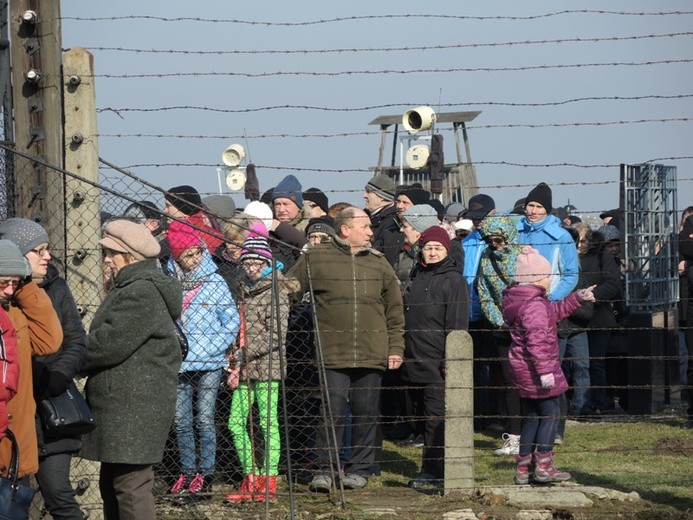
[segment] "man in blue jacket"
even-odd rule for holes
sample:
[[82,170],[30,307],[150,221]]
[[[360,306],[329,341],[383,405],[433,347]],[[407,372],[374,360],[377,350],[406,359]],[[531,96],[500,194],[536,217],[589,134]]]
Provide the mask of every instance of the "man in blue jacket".
[[519,242],[523,245],[530,245],[550,262],[552,269],[552,276],[548,294],[548,300],[557,301],[564,299],[577,285],[579,274],[579,263],[575,243],[567,230],[562,226],[562,222],[555,216],[550,214],[552,210],[552,193],[550,188],[547,184],[542,182],[530,191],[525,201],[525,216],[518,224]]

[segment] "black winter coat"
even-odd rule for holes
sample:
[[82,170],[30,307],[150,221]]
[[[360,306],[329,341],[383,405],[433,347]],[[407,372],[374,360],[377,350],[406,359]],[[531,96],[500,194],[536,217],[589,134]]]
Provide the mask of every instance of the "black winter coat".
[[[40,283],[39,287],[43,288],[49,297],[57,314],[63,330],[63,341],[60,348],[56,353],[45,356],[36,357],[33,361],[34,383],[34,394],[37,400],[48,395],[47,382],[51,372],[57,371],[72,379],[80,372],[84,364],[86,356],[86,333],[76,304],[67,282],[59,276],[57,268],[51,263],[48,267],[47,275],[44,281]],[[82,445],[80,436],[46,440],[43,435],[43,430],[41,422],[37,414],[36,421],[39,453],[39,457],[44,457],[52,454],[78,452]]]
[[397,214],[395,205],[378,213],[371,219],[373,234],[371,242],[373,248],[383,253],[389,264],[394,267],[398,260],[398,256],[404,245],[404,236],[401,231],[401,226]]
[[469,295],[466,281],[461,272],[461,268],[450,256],[435,264],[427,265],[419,264],[417,273],[404,295],[405,311],[405,350],[402,376],[404,380],[417,383],[441,383],[444,379],[441,369],[445,367],[445,346],[447,334],[453,330],[467,330],[469,315]]
[[596,285],[593,292],[595,300],[593,313],[586,326],[590,329],[616,328],[618,324],[613,312],[612,302],[621,300],[623,292],[619,266],[617,261],[612,255],[597,248],[592,248],[584,255],[580,255],[581,268],[584,274],[586,287]]

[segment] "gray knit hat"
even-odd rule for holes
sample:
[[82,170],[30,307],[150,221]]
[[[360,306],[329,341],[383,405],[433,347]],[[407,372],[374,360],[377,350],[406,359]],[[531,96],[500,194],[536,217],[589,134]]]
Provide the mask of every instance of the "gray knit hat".
[[39,245],[49,243],[49,238],[47,233],[43,227],[32,220],[21,218],[9,218],[0,224],[0,238],[8,240],[17,245],[22,255],[26,255],[30,251]]
[[229,195],[212,195],[202,198],[202,202],[207,208],[212,215],[223,220],[229,220],[235,217],[236,211],[236,206],[234,201]]
[[9,240],[4,239],[0,239],[0,276],[17,276],[24,278],[30,275],[32,271],[30,265],[16,244]]
[[417,204],[406,209],[402,216],[415,230],[422,232],[431,227],[439,225],[439,222],[436,209],[427,204]]
[[131,254],[135,258],[139,260],[147,258],[154,258],[158,256],[161,250],[160,245],[148,229],[143,225],[127,220],[119,219],[108,222],[103,231],[103,238],[98,242],[103,246],[114,251]]
[[374,193],[386,201],[394,201],[396,185],[393,181],[387,174],[377,174],[370,179],[366,185],[365,189]]
[[608,224],[600,227],[596,230],[604,237],[604,241],[608,242],[609,241],[616,241],[620,240],[620,233],[619,229],[615,226]]

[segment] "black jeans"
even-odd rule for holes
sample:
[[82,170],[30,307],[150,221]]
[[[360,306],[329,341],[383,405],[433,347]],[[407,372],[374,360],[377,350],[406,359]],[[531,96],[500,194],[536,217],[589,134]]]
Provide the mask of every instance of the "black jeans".
[[75,498],[75,494],[70,481],[70,466],[72,457],[70,453],[59,453],[40,458],[39,463],[39,470],[36,477],[45,506],[54,520],[83,520],[84,516]]
[[441,383],[422,385],[414,383],[409,383],[413,386],[409,390],[416,412],[417,417],[422,418],[424,422],[424,445],[422,457],[422,472],[430,474],[440,479],[444,479],[445,437],[445,384]]
[[[332,417],[332,422],[319,427],[316,448],[318,455],[320,468],[324,472],[330,468],[330,458],[335,459],[335,450],[331,425],[333,426],[337,445],[337,451],[341,451],[345,419],[350,407],[352,416],[352,455],[345,465],[345,473],[355,473],[368,478],[375,458],[376,432],[379,415],[379,396],[381,385],[382,371],[373,369],[355,368],[351,369],[325,369],[326,384]],[[333,460],[336,469],[337,460]]]
[[693,420],[693,264],[687,269],[687,281],[688,295],[686,315],[686,342],[688,346],[687,387],[688,385],[688,407],[687,412],[689,420]]

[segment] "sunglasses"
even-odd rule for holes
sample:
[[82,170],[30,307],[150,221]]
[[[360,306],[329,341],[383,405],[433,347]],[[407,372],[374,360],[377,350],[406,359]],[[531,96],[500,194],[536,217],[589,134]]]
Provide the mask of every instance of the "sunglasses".
[[494,245],[500,245],[505,243],[505,239],[501,237],[491,236],[493,237],[485,237],[484,240],[487,244]]

